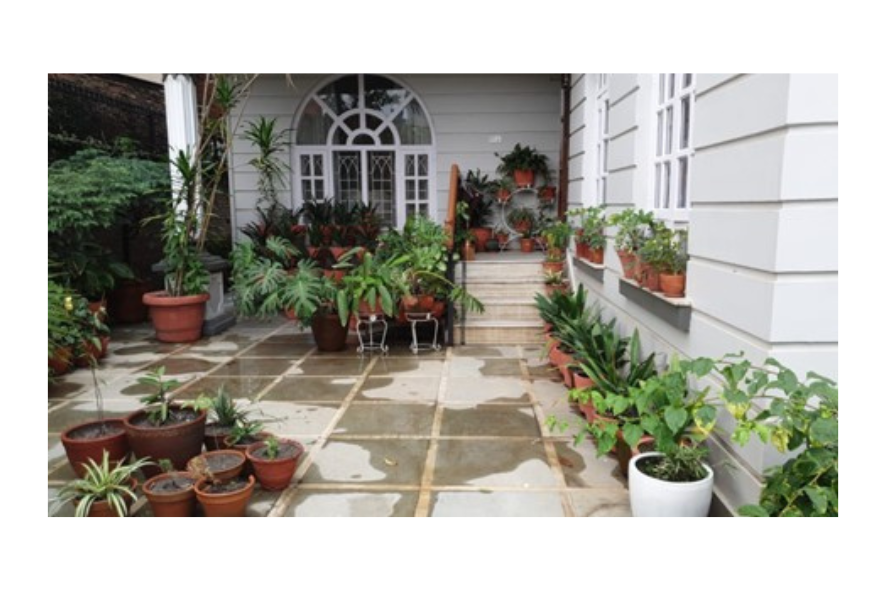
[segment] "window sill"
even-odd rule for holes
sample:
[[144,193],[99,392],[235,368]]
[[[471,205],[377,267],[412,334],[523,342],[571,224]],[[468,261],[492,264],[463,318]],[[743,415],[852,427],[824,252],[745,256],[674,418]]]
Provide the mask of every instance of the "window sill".
[[688,333],[690,325],[692,308],[691,300],[687,298],[668,298],[659,293],[652,292],[643,288],[635,281],[620,277],[619,292],[629,300],[678,329]]
[[572,259],[575,267],[582,270],[585,273],[600,283],[604,283],[605,265],[592,263],[584,259],[578,257],[573,253]]

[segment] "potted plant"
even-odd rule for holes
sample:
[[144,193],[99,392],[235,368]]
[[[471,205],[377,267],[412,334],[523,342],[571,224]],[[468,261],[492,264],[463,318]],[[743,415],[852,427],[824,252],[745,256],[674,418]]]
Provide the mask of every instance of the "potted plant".
[[402,273],[397,269],[403,262],[402,257],[391,260],[381,260],[367,252],[360,263],[343,279],[342,284],[336,295],[336,305],[342,324],[347,324],[350,314],[381,315],[393,316],[395,303],[406,290]]
[[661,289],[665,297],[679,298],[685,296],[686,271],[688,256],[687,240],[688,236],[687,231],[682,229],[671,233],[670,238],[665,246],[663,257],[659,264],[659,269]]
[[[188,460],[200,453],[203,443],[207,411],[200,407],[203,401],[179,404],[172,403],[169,394],[181,384],[175,380],[164,380],[165,367],[161,366],[138,379],[138,383],[156,389],[153,393],[141,398],[144,408],[129,415],[123,421],[129,444],[135,456],[140,458],[169,459],[178,471],[185,469]],[[150,477],[159,473],[159,468],[153,465],[145,468],[145,474]]]
[[652,227],[655,222],[652,212],[637,211],[630,207],[610,216],[610,223],[618,227],[615,239],[615,246],[622,265],[625,278],[634,280],[637,269],[637,253],[652,233]]
[[528,230],[521,233],[520,244],[520,248],[521,252],[526,253],[532,253],[535,249],[536,243],[531,230]]
[[207,517],[244,517],[248,503],[254,489],[255,477],[250,475],[225,481],[219,479],[202,459],[198,458],[192,466],[199,477],[195,485],[197,499]]
[[672,239],[673,231],[667,227],[655,225],[653,236],[648,238],[637,252],[638,260],[634,279],[643,287],[651,291],[661,291],[660,285],[659,272],[668,257],[668,252]]
[[501,249],[504,249],[506,245],[510,242],[511,238],[510,232],[505,226],[500,224],[495,229],[495,236],[498,242]]
[[51,277],[48,282],[48,366],[50,377],[61,375],[69,370],[73,362],[74,346],[83,340],[83,328],[73,315],[75,297],[80,297],[63,286]]
[[498,174],[510,176],[518,187],[533,187],[537,174],[547,178],[549,173],[547,157],[530,146],[523,146],[517,143],[511,152],[504,155],[495,154],[501,161],[497,169]]
[[525,234],[532,231],[537,222],[535,213],[532,209],[525,207],[520,207],[509,211],[507,219],[508,223],[518,234]]
[[217,391],[215,397],[210,399],[207,408],[208,413],[204,433],[204,444],[208,452],[223,448],[223,439],[229,435],[236,424],[247,420],[248,411],[236,403],[228,394],[222,385]]
[[246,458],[243,452],[238,449],[231,449],[223,448],[212,451],[208,451],[192,458],[188,462],[187,468],[189,472],[196,474],[200,472],[199,467],[205,464],[211,471],[217,480],[223,482],[231,480],[239,476],[244,470],[246,466]]
[[[244,457],[249,446],[257,442],[261,442],[271,436],[271,433],[264,431],[264,422],[259,420],[248,420],[239,423],[233,428],[230,435],[224,439],[224,444],[226,448],[236,450]],[[244,466],[246,475],[253,473],[251,464],[248,463]]]
[[603,264],[604,254],[607,241],[605,233],[607,223],[602,207],[589,207],[570,210],[568,214],[579,218],[579,227],[575,230],[577,255],[595,264]]
[[288,486],[297,468],[298,461],[304,451],[304,447],[297,441],[288,439],[279,439],[272,436],[263,441],[252,444],[247,449],[247,457],[252,464],[256,476],[262,487],[268,490],[283,490]]
[[564,278],[562,270],[556,271],[558,270],[548,271],[546,270],[544,274],[544,282],[547,295],[551,295],[554,291],[565,291],[569,289],[569,282]]
[[159,462],[164,472],[149,479],[142,486],[142,491],[150,503],[154,517],[191,517],[194,513],[196,498],[194,486],[198,479],[189,472],[175,471],[170,462],[164,459]]
[[513,183],[508,177],[503,177],[492,182],[491,188],[494,192],[497,200],[503,204],[510,200],[514,189]]
[[554,261],[561,261],[565,259],[565,251],[568,246],[572,231],[571,227],[564,221],[551,223],[545,228],[542,233],[546,241],[548,253],[550,256],[549,260]]
[[151,464],[147,459],[140,459],[130,464],[112,463],[107,452],[103,456],[100,464],[90,458],[85,466],[85,471],[82,477],[68,482],[61,488],[53,506],[53,514],[65,503],[74,503],[76,517],[124,517],[128,515],[130,506],[137,498],[135,491],[137,484],[135,473]]
[[487,244],[492,235],[492,230],[488,226],[488,221],[492,211],[492,205],[489,196],[492,184],[489,180],[487,175],[481,173],[480,168],[475,171],[468,171],[465,183],[465,191],[469,217],[468,224],[469,231],[474,235],[477,248],[480,252],[486,252]]

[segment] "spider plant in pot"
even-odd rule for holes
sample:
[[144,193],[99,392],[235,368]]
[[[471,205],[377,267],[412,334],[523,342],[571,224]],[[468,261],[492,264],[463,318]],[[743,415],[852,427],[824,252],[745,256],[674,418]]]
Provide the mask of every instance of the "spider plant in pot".
[[194,458],[192,465],[193,473],[198,479],[194,486],[198,501],[206,517],[245,517],[248,503],[255,486],[255,477],[251,475],[246,475],[229,480],[222,480],[216,475],[202,457]]
[[130,506],[137,498],[135,491],[137,485],[136,472],[152,465],[147,459],[137,460],[130,464],[116,463],[111,462],[108,453],[104,451],[100,464],[90,458],[85,465],[83,477],[68,482],[60,490],[56,498],[51,513],[56,514],[61,507],[68,503],[75,504],[75,517],[124,517],[128,515]]
[[262,487],[268,490],[283,490],[289,485],[297,468],[298,462],[304,451],[304,447],[298,441],[287,439],[278,439],[271,435],[266,440],[252,444],[247,449],[247,456],[253,467],[255,475]]
[[96,406],[96,419],[73,426],[63,432],[60,437],[70,464],[78,477],[83,478],[86,473],[85,465],[91,460],[95,462],[101,459],[105,453],[111,462],[117,464],[121,462],[129,455],[130,449],[122,419],[107,419],[104,415],[103,398],[96,373],[94,357],[90,367],[94,388],[94,398]]
[[[205,408],[206,398],[180,404],[172,402],[170,393],[181,385],[176,379],[165,380],[165,366],[161,366],[139,378],[138,383],[153,388],[153,392],[141,398],[144,408],[129,415],[123,421],[130,447],[135,456],[141,458],[168,458],[178,470],[184,470],[189,459],[199,454],[202,449],[207,415]],[[160,472],[156,466],[145,467],[146,476],[151,477]]]
[[618,227],[615,238],[615,247],[623,268],[624,277],[628,279],[635,279],[635,274],[638,269],[637,253],[651,234],[651,229],[655,221],[652,213],[634,209],[630,207],[612,215],[609,219],[610,223]]
[[191,517],[194,513],[196,497],[194,486],[197,480],[195,476],[189,472],[176,471],[170,461],[162,458],[158,463],[163,473],[149,479],[142,486],[142,491],[150,503],[154,517]]

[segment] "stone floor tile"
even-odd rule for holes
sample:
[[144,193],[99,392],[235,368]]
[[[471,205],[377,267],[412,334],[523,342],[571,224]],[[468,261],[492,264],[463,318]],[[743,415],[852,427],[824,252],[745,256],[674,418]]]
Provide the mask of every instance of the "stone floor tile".
[[404,377],[397,375],[389,377],[375,377],[371,376],[366,379],[355,398],[356,401],[375,401],[434,402],[437,398],[439,387],[440,378],[434,377]]
[[596,448],[589,438],[576,446],[572,442],[560,441],[554,443],[555,449],[568,486],[577,488],[592,487],[609,487],[622,488],[626,487],[626,481],[619,469],[617,460],[609,455],[596,457]]
[[340,405],[336,403],[303,403],[271,402],[262,400],[253,405],[252,417],[266,422],[265,430],[281,435],[321,435],[327,428],[339,409]]
[[292,366],[294,360],[286,359],[236,358],[222,365],[211,373],[211,377],[226,376],[276,376],[286,373]]
[[387,491],[373,492],[354,490],[333,491],[299,490],[283,514],[287,516],[304,517],[408,517],[414,515],[418,499],[418,493],[414,491]]
[[438,447],[433,482],[434,486],[471,485],[480,487],[513,486],[528,488],[556,486],[556,480],[551,468],[548,464],[544,448],[540,441],[523,440],[441,440]]
[[251,357],[276,358],[283,358],[291,361],[295,361],[303,357],[315,348],[313,344],[296,342],[292,343],[272,343],[262,342],[243,352],[242,358]]
[[399,377],[408,377],[412,376],[419,377],[441,377],[445,363],[442,359],[433,359],[398,357],[380,357],[370,374],[371,376],[382,376],[395,375]]
[[368,356],[364,358],[356,356],[348,358],[309,358],[305,362],[289,371],[289,375],[324,376],[361,376],[371,361]]
[[519,347],[513,346],[475,345],[469,346],[462,346],[453,348],[453,356],[458,357],[489,358],[511,358],[516,359],[522,356]]
[[431,404],[395,404],[356,403],[350,405],[333,431],[337,435],[393,435],[430,436],[435,412],[435,406]]
[[63,444],[62,444],[59,436],[50,434],[48,437],[48,466],[52,467],[57,464],[66,459],[66,453]]
[[605,488],[601,488],[569,492],[576,516],[581,517],[631,517],[629,494],[627,489]]
[[265,401],[295,402],[312,401],[343,401],[357,382],[357,377],[346,377],[342,378],[332,377],[285,376],[280,382],[276,384],[261,398]]
[[531,437],[536,438],[540,436],[538,424],[531,406],[497,405],[478,405],[474,406],[458,405],[447,403],[443,411],[441,430],[441,436],[500,436]]
[[520,363],[518,359],[485,359],[469,357],[458,357],[451,360],[450,371],[450,376],[455,377],[462,377],[481,378],[497,376],[502,376],[516,378],[520,378],[522,375],[520,367]]
[[214,397],[221,387],[234,399],[254,399],[263,390],[273,382],[275,378],[258,376],[242,377],[213,376],[199,379],[190,384],[174,396],[178,400],[192,400],[203,394]]
[[517,377],[486,377],[481,379],[466,377],[449,377],[447,384],[447,389],[444,395],[445,402],[461,402],[480,403],[487,402],[529,403],[531,400],[528,393],[527,382]]
[[564,513],[560,494],[555,492],[468,491],[440,491],[432,493],[430,516],[435,517],[562,517]]
[[428,440],[332,440],[328,441],[315,457],[313,463],[302,480],[303,483],[370,483],[396,485],[420,485],[427,453]]

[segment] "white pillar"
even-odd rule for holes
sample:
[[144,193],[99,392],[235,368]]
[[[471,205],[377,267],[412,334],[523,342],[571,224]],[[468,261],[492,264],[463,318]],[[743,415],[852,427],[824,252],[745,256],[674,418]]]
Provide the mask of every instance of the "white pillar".
[[[196,88],[193,80],[188,74],[165,74],[164,81],[167,131],[169,147],[169,155],[172,162],[180,150],[193,155],[197,149],[198,135],[198,113],[196,95]],[[177,194],[181,187],[181,179],[174,164],[170,163],[173,195]],[[184,208],[184,203],[179,205]]]

